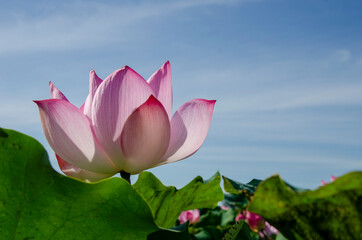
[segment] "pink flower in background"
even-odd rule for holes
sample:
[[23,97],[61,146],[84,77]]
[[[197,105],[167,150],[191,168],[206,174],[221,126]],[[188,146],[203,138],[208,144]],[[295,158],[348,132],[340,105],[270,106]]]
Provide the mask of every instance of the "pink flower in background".
[[[338,178],[332,175],[331,176],[331,182],[333,182]],[[329,184],[328,183],[322,180],[321,179],[322,186],[327,185],[325,184]]]
[[248,211],[244,211],[243,213],[240,213],[236,216],[235,221],[239,221],[240,220],[245,219],[249,226],[249,227],[251,230],[256,232],[264,228],[265,226],[265,222],[263,218],[259,215]]
[[278,230],[267,222],[259,215],[246,210],[242,213],[240,213],[236,216],[235,221],[238,221],[244,219],[247,223],[251,231],[258,232],[259,237],[262,239],[271,239],[272,234],[273,235],[277,235],[278,234]]
[[51,82],[49,82],[51,99],[36,101],[39,109],[42,126],[46,139],[54,151],[60,167],[66,175],[91,182],[107,178],[121,171],[132,174],[136,174],[144,170],[160,165],[177,161],[188,157],[196,152],[202,144],[207,134],[211,121],[215,100],[195,99],[185,103],[172,115],[172,88],[170,63],[166,62],[163,66],[150,77],[147,81],[132,69],[126,66],[110,74],[104,81],[97,76],[93,70],[90,73],[90,79],[89,94],[84,104],[79,108],[75,107]]
[[277,235],[279,232],[275,227],[271,225],[267,222],[265,222],[265,228],[260,231],[259,232],[258,234],[261,239],[272,239],[273,234],[274,235]]
[[236,216],[235,221],[239,221],[243,219],[247,219],[246,218],[242,213],[240,213]]
[[332,175],[331,176],[331,182],[333,182],[338,178]]
[[194,224],[198,222],[200,218],[200,213],[198,209],[194,209],[196,210],[191,210],[183,211],[180,215],[178,219],[181,225],[182,224],[186,222],[189,221],[190,224]]
[[248,211],[245,211],[246,222],[248,223],[249,227],[251,230],[256,232],[264,228],[265,226],[265,222],[263,218],[259,215]]
[[230,207],[225,205],[221,205],[220,207],[221,209],[226,211],[230,209]]

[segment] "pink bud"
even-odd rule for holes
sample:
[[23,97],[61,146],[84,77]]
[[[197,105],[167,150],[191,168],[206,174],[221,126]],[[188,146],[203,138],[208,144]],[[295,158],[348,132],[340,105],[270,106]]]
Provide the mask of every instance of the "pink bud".
[[[333,182],[339,177],[336,177],[332,175],[331,176],[331,182]],[[329,184],[328,183],[322,180],[321,179],[322,186],[327,185],[325,184]]]
[[194,224],[198,222],[200,218],[200,213],[198,209],[194,209],[196,210],[191,210],[183,211],[180,215],[178,219],[181,225],[182,224],[186,222],[189,221],[190,224]]
[[278,234],[278,230],[273,226],[271,225],[267,222],[265,222],[265,227],[261,232],[263,233],[266,238],[267,239],[271,239],[269,238],[273,235],[277,235]]
[[240,213],[236,216],[235,221],[238,221],[243,219],[246,219],[246,217],[241,213]]
[[220,207],[221,209],[226,211],[230,209],[230,207],[225,205],[223,205]]
[[331,176],[331,182],[333,182],[338,178],[332,175]]
[[245,214],[246,220],[251,230],[256,232],[264,228],[265,226],[265,222],[263,218],[259,215],[248,211],[244,211],[246,212]]
[[277,235],[279,233],[277,229],[273,226],[272,226],[267,222],[265,222],[265,228],[258,232],[259,237],[264,240],[264,239],[266,240],[273,239],[272,237],[273,235]]

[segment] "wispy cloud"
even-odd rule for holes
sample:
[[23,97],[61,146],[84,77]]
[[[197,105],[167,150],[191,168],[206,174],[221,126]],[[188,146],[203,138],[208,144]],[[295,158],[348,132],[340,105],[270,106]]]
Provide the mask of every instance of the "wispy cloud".
[[[246,112],[266,112],[271,111],[308,109],[322,107],[331,107],[362,106],[362,85],[360,78],[362,71],[357,59],[351,59],[351,50],[343,50],[343,54],[338,50],[332,50],[322,55],[311,55],[306,58],[298,58],[291,56],[288,60],[279,59],[277,53],[268,61],[260,61],[252,63],[240,61],[232,61],[232,64],[225,64],[218,67],[201,70],[196,70],[183,78],[187,79],[192,78],[198,88],[207,85],[208,94],[219,100],[217,111],[224,112],[233,112],[237,111]],[[349,61],[347,64],[339,62],[342,61]],[[193,90],[187,92],[191,94]]]
[[[230,112],[237,111],[268,111],[287,110],[305,108],[321,107],[326,106],[362,106],[362,83],[340,83],[334,86],[328,86],[324,84],[310,86],[305,84],[272,89],[262,89],[258,91],[253,91],[253,95],[225,96],[220,103],[220,111]],[[256,96],[255,92],[259,92]]]
[[256,2],[251,0],[237,1],[230,0],[224,1],[217,0],[207,1],[178,1],[152,2],[142,2],[137,5],[117,4],[107,5],[107,4],[85,1],[75,2],[70,5],[59,4],[59,8],[52,7],[49,13],[39,18],[30,15],[25,15],[20,12],[11,14],[12,20],[0,25],[0,54],[15,52],[59,51],[93,47],[107,44],[115,42],[124,42],[128,40],[128,35],[131,34],[136,24],[151,18],[167,16],[171,16],[176,12],[186,9],[200,7],[208,5],[234,4],[248,2]]
[[344,49],[336,51],[335,56],[337,60],[341,62],[345,62],[349,60],[351,58],[351,54],[349,50]]

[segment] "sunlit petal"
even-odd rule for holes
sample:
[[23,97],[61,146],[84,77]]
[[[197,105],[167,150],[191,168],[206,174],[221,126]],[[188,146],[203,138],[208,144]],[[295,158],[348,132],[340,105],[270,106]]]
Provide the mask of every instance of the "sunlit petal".
[[93,99],[92,110],[92,120],[95,132],[98,138],[100,143],[113,161],[115,161],[118,167],[122,169],[124,167],[122,163],[123,156],[121,146],[120,138],[123,126],[125,122],[132,112],[145,102],[152,93],[152,91],[150,87],[144,79],[132,69],[127,66],[114,72],[103,81],[98,88]]
[[49,83],[49,87],[50,93],[52,99],[59,99],[63,100],[68,101],[68,100],[62,92],[57,88],[56,88],[54,84],[50,81]]
[[123,129],[121,137],[121,143],[125,159],[124,158],[125,166],[124,171],[133,174],[139,173],[141,171],[153,167],[159,163],[167,149],[170,138],[170,123],[166,111],[160,102],[152,95],[148,100],[133,112],[126,122]]
[[111,177],[111,176],[115,174],[102,174],[89,171],[79,168],[67,162],[61,158],[57,155],[56,156],[57,160],[60,168],[63,173],[68,176],[82,180],[88,182],[94,182]]
[[85,115],[90,119],[91,119],[92,107],[93,98],[94,98],[96,91],[101,83],[102,83],[102,79],[99,78],[96,74],[94,70],[91,70],[89,76],[89,93],[82,109]]
[[148,82],[153,91],[156,98],[161,102],[165,109],[168,115],[169,119],[171,119],[172,115],[172,86],[171,71],[171,67],[169,61],[167,61],[164,65],[149,78],[147,82]]
[[111,173],[117,172],[117,170],[108,159],[100,147],[94,136],[88,119],[80,110],[70,103],[66,101],[57,99],[48,99],[50,100],[35,101],[38,105],[43,129],[45,136],[48,142],[57,155],[59,155],[62,159],[66,159],[71,164],[81,168],[99,173]]
[[211,120],[215,102],[214,100],[195,99],[186,103],[179,108],[174,115],[171,121],[171,137],[169,146],[167,151],[163,158],[165,160],[162,164],[173,162],[183,159],[195,153],[201,146],[205,139],[211,123]]

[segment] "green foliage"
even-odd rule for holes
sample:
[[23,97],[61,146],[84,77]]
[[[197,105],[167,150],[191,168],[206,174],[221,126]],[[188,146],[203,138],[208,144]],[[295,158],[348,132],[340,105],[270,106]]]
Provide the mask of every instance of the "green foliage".
[[282,232],[284,236],[290,239],[316,240],[321,239],[362,239],[362,172],[353,172],[339,178],[335,181],[316,190],[312,191],[299,192],[292,189],[278,176],[273,176],[260,184],[248,209],[262,216],[273,225]]
[[[261,180],[253,179],[249,182],[245,184],[233,180],[223,176],[224,184],[224,188],[226,192],[231,194],[225,194],[223,204],[232,208],[235,213],[234,218],[235,219],[237,213],[243,212],[246,209],[250,202],[254,193],[261,182]],[[260,239],[257,233],[250,230],[249,226],[244,220],[240,220],[232,225],[224,236],[223,240],[255,240]]]
[[199,222],[194,225],[190,225],[190,233],[192,233],[192,239],[200,240],[219,239],[226,239],[247,240],[251,240],[258,239],[251,236],[251,233],[247,224],[243,225],[244,220],[235,223],[236,211],[231,208],[227,210],[223,210],[218,207],[214,209],[201,209],[200,212],[201,216]]
[[151,172],[141,172],[137,181],[133,186],[139,194],[143,196],[149,204],[154,214],[157,225],[164,228],[168,228],[173,227],[181,212],[187,210],[192,210],[198,208],[213,208],[217,206],[217,203],[223,199],[223,193],[220,187],[220,176],[218,173],[204,183],[203,179],[199,176],[194,179],[188,184],[179,190],[171,186],[165,187]]
[[196,227],[203,227],[213,225],[218,226],[225,227],[234,223],[235,216],[236,214],[234,210],[233,209],[223,210],[222,210],[218,207],[219,208],[211,209],[201,209],[200,213],[201,217],[199,221],[196,225]]
[[[224,198],[220,185],[220,176],[217,172],[211,179],[204,181],[201,177],[197,177],[180,190],[164,185],[151,173],[143,172],[133,186],[123,179],[112,178],[93,184],[85,183],[59,174],[51,168],[47,154],[44,149],[36,140],[15,131],[0,129],[0,239],[71,239],[140,239],[157,240],[170,239],[179,240],[190,239],[189,230],[193,239],[201,240],[208,239],[249,240],[258,239],[257,233],[250,231],[244,220],[235,223],[235,215],[246,208],[250,211],[258,214],[282,232],[275,239],[362,239],[362,172],[354,172],[339,178],[333,182],[313,191],[297,188],[281,180],[279,176],[274,176],[262,182],[255,179],[245,185],[224,177],[224,189],[231,194],[225,195],[224,204],[232,207],[226,211],[215,205]],[[173,228],[179,215],[182,211],[200,208],[201,214],[199,222],[190,226],[186,223]]]
[[244,194],[225,194],[224,196],[223,205],[230,207],[236,208],[244,210],[247,206],[249,202],[249,201],[245,196]]
[[159,230],[148,235],[147,240],[171,240],[169,239],[176,240],[181,240],[190,239],[190,236],[188,230],[188,222],[185,223],[177,226],[171,229],[167,230]]
[[89,184],[66,177],[54,171],[50,166],[47,154],[44,149],[36,140],[15,131],[0,129],[0,233],[1,239],[75,239],[146,239],[149,234],[153,232],[148,239],[189,239],[187,228],[181,229],[181,231],[160,229],[155,223],[152,212],[148,204],[132,187],[128,182],[119,178],[108,179],[95,184]]
[[201,216],[199,222],[192,227],[193,233],[195,231],[194,238],[198,240],[215,239],[221,239],[224,235],[229,229],[232,224],[234,224],[236,214],[234,210],[230,209],[226,211],[221,209],[218,207],[214,209],[200,209],[200,213]]
[[239,220],[241,221],[237,221],[229,230],[225,235],[222,240],[250,240],[259,239],[259,238],[251,236],[250,231],[248,225],[244,220]]
[[261,181],[262,180],[254,179],[249,182],[250,183],[245,184],[235,181],[224,176],[223,175],[224,184],[224,188],[226,192],[231,193],[229,194],[225,194],[224,203],[224,205],[236,208],[241,208],[239,209],[244,210],[247,206],[248,205],[250,200]]
[[223,176],[224,183],[224,187],[225,191],[233,194],[250,193],[254,193],[261,181],[261,180],[256,179],[252,179],[249,183],[245,184],[232,180]]

